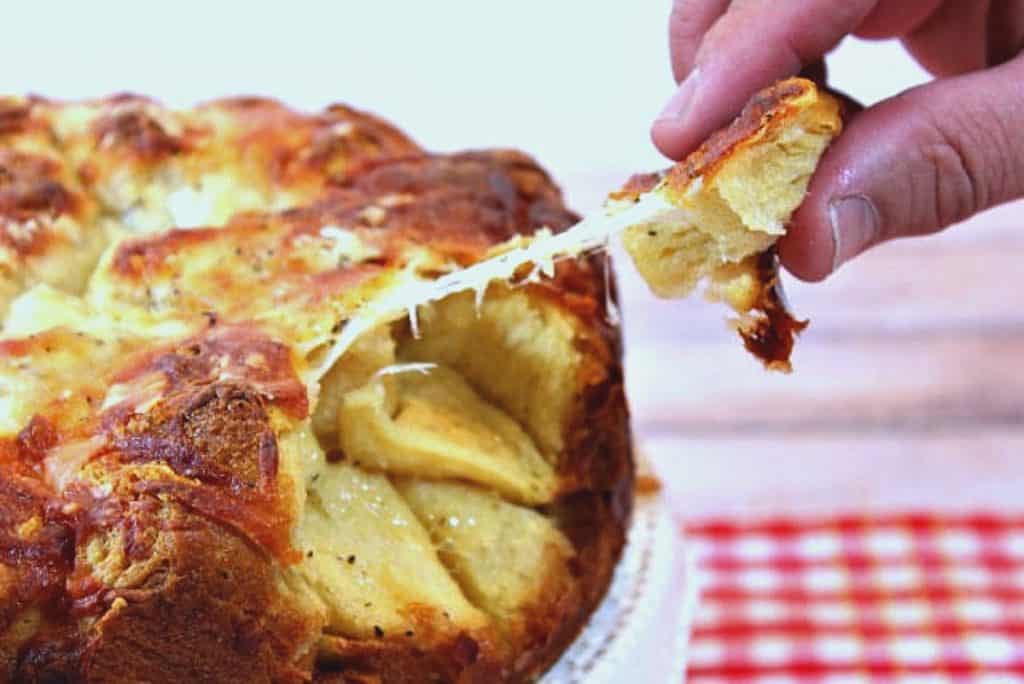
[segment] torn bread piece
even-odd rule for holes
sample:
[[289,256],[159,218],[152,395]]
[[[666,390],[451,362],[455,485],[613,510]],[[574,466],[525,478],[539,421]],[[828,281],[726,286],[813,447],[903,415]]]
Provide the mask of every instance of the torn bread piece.
[[794,78],[780,82],[756,95],[730,125],[716,133],[691,155],[664,173],[635,176],[609,198],[608,208],[617,211],[660,198],[672,209],[655,214],[649,221],[630,226],[623,234],[624,245],[653,292],[661,297],[684,297],[707,279],[709,298],[726,302],[740,315],[734,323],[748,349],[772,369],[789,371],[793,336],[807,325],[789,315],[781,293],[773,247],[806,194],[808,183],[825,149],[842,130],[841,103],[806,79]]

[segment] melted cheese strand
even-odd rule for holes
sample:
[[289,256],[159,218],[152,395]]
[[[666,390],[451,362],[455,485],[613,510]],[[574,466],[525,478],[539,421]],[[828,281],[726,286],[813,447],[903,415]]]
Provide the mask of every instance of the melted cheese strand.
[[416,372],[425,375],[429,375],[432,370],[438,367],[438,364],[431,362],[409,362],[405,363],[397,363],[382,367],[375,372],[373,377],[380,377],[388,375],[395,375],[410,372]]
[[621,323],[621,315],[612,293],[611,270],[612,269],[610,256],[607,251],[608,246],[606,242],[605,249],[603,271],[605,306],[606,319],[611,326],[619,326]]
[[583,220],[568,230],[556,235],[537,239],[522,247],[517,247],[463,269],[452,272],[434,280],[413,279],[400,283],[352,317],[332,345],[316,372],[316,377],[322,377],[361,335],[374,328],[408,315],[415,335],[419,335],[416,308],[460,292],[471,290],[479,294],[493,281],[511,281],[522,266],[532,264],[534,268],[528,279],[540,279],[541,275],[554,276],[556,260],[575,257],[592,251],[606,248],[611,238],[630,227],[660,220],[667,214],[677,214],[679,210],[653,190],[645,194],[633,205],[621,210],[606,209]]
[[585,253],[606,247],[611,237],[632,226],[653,221],[664,212],[677,212],[676,208],[654,192],[643,195],[635,205],[614,214],[604,211],[586,218],[568,230],[547,238],[539,239],[468,267],[445,275],[432,282],[428,290],[428,300],[419,302],[436,301],[461,291],[485,289],[490,282],[497,280],[510,281],[524,264],[533,264],[539,275],[554,276],[556,260],[567,258],[573,258]]
[[474,305],[477,318],[481,317],[481,311],[489,283],[486,283],[481,286],[474,289]]
[[420,337],[418,318],[418,304],[411,304],[406,307],[406,314],[410,324],[410,329],[414,339],[419,339]]

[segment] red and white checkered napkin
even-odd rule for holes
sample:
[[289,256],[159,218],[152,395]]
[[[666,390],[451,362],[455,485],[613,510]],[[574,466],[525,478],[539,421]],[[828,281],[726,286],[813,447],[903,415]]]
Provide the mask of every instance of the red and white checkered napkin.
[[729,681],[786,682],[1024,682],[1024,517],[914,515],[881,517],[845,517],[827,520],[774,520],[740,524],[713,520],[688,527],[689,540],[696,549],[703,590],[688,654],[688,681],[700,684]]

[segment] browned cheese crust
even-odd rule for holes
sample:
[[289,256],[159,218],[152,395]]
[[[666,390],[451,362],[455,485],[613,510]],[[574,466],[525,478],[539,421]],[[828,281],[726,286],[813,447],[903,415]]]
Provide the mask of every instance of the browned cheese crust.
[[[330,370],[317,367],[338,333],[360,307],[411,274],[425,279],[477,261],[502,242],[546,228],[562,230],[575,221],[549,177],[528,156],[508,150],[431,156],[380,119],[338,105],[318,115],[301,115],[271,101],[252,98],[220,101],[178,113],[135,95],[92,103],[0,100],[0,242],[7,249],[3,309],[11,309],[0,344],[0,388],[12,400],[0,407],[0,682],[527,682],[542,674],[571,642],[604,594],[623,546],[632,504],[633,466],[617,329],[607,320],[604,261],[595,257],[562,262],[554,279],[514,288],[493,287],[477,316],[463,316],[457,300],[422,311],[419,339],[408,321],[397,320],[355,346]],[[451,427],[432,451],[405,456],[403,434],[423,435],[417,414]],[[382,432],[351,435],[345,415],[363,426],[361,398],[381,395],[397,407],[376,415]],[[394,461],[367,461],[355,438],[397,443]],[[502,443],[500,468],[481,468],[478,438]],[[438,371],[381,374],[391,363],[438,363]],[[467,397],[464,416],[444,403],[450,391]],[[527,345],[515,341],[519,324],[536,326]],[[178,228],[182,195],[190,225]],[[490,365],[518,370],[490,378]],[[491,357],[474,352],[484,343],[496,345]],[[74,279],[61,277],[76,253]],[[493,570],[515,565],[515,578]]]

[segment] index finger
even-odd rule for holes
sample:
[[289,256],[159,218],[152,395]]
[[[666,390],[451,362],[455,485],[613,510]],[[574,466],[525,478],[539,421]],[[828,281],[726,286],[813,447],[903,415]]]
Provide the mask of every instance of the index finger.
[[652,127],[652,138],[662,152],[673,159],[681,159],[716,130],[727,124],[753,93],[780,79],[795,75],[806,65],[816,62],[861,24],[881,0],[805,0],[801,2],[779,2],[775,0],[734,0],[728,10],[709,30],[698,48],[693,69],[681,84]]
[[705,35],[710,28],[728,9],[731,0],[674,0],[669,20],[669,37],[672,72],[677,83],[683,80],[692,69],[698,50]]

